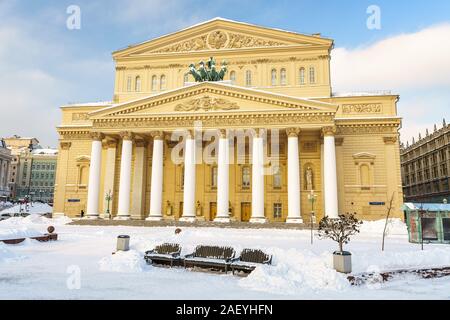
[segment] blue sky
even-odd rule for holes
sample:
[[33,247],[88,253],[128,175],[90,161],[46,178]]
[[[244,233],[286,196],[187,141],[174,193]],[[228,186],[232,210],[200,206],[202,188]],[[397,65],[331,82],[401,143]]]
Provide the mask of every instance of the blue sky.
[[[401,95],[399,106],[400,115],[404,117],[404,140],[417,131],[441,122],[450,107],[450,62],[440,60],[450,60],[450,46],[446,43],[450,37],[450,1],[360,0],[324,1],[177,1],[173,0],[85,1],[34,1],[0,0],[0,93],[5,104],[1,106],[0,137],[16,134],[39,137],[43,145],[56,146],[57,136],[54,129],[60,118],[58,106],[70,102],[111,100],[114,80],[114,68],[111,56],[112,51],[219,16],[240,21],[306,33],[320,33],[335,40],[333,87],[343,91],[389,89]],[[74,4],[81,8],[81,30],[66,29],[67,7]],[[367,9],[372,4],[381,8],[381,30],[370,30],[366,27]],[[357,67],[372,64],[374,54],[381,66]],[[424,72],[432,73],[424,78],[420,75]]]

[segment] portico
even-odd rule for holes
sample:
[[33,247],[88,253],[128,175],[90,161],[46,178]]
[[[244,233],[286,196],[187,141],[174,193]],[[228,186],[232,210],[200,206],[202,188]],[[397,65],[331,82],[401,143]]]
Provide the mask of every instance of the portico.
[[[337,187],[336,172],[332,173],[336,168],[336,154],[333,149],[333,126],[327,121],[325,126],[308,121],[314,114],[322,116],[333,115],[334,107],[326,105],[328,109],[325,113],[321,110],[293,112],[287,109],[296,125],[284,123],[290,118],[279,117],[279,123],[268,129],[259,126],[246,128],[225,124],[220,128],[202,127],[188,128],[184,130],[174,129],[159,130],[145,129],[138,125],[131,131],[118,131],[101,124],[106,117],[98,114],[98,127],[91,133],[92,141],[87,210],[88,218],[97,218],[102,216],[99,212],[99,200],[105,191],[101,186],[107,185],[115,171],[119,172],[114,181],[116,200],[111,212],[115,219],[145,219],[151,221],[170,219],[192,222],[199,220],[208,220],[219,222],[242,221],[240,210],[241,203],[251,203],[250,223],[262,223],[274,220],[273,209],[280,204],[281,221],[289,223],[303,223],[303,216],[309,216],[309,211],[301,208],[306,194],[311,191],[306,184],[303,162],[316,163],[315,171],[317,187],[322,184],[317,180],[321,175],[319,162],[335,164],[325,166],[327,173],[324,177],[324,188],[329,188],[325,198],[325,204],[330,216],[337,216]],[[102,168],[102,146],[110,151],[108,141],[118,141],[111,147],[120,149],[120,155],[114,163]],[[207,117],[206,126],[213,121],[214,112],[196,112],[191,123],[198,125],[202,118]],[[146,199],[138,212],[132,213],[133,201],[141,201],[142,197]],[[215,204],[216,213],[213,218],[209,209],[210,204]],[[136,144],[136,140],[148,149],[143,153]],[[141,162],[145,164],[146,170],[138,171]],[[319,151],[320,143],[325,145],[323,155]],[[177,158],[174,150],[181,150],[181,157]],[[307,157],[303,158],[300,151],[302,147]],[[308,145],[313,145],[316,150],[308,150]],[[141,153],[149,156],[141,160]],[[323,194],[321,189],[316,189],[317,194]],[[217,117],[222,118],[224,113],[218,113]],[[205,88],[212,84],[200,84]],[[247,113],[242,119],[249,118]],[[250,172],[250,179],[245,175]]]

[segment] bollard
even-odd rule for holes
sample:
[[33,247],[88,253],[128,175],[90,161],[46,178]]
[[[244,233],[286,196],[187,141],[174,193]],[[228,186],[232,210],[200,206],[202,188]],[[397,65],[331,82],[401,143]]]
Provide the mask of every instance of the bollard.
[[126,235],[119,235],[117,239],[117,251],[127,251],[129,250],[129,246],[130,236]]

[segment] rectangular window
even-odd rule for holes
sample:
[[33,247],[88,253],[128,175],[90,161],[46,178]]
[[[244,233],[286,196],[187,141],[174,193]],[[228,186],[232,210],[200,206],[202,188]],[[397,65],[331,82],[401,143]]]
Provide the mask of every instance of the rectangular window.
[[242,170],[242,188],[245,189],[249,189],[250,187],[250,183],[251,179],[250,174],[250,167],[243,167]]
[[217,188],[217,172],[218,168],[215,166],[211,168],[211,187],[213,188]]
[[281,218],[282,216],[282,204],[280,203],[274,203],[273,206],[273,217],[276,218]]

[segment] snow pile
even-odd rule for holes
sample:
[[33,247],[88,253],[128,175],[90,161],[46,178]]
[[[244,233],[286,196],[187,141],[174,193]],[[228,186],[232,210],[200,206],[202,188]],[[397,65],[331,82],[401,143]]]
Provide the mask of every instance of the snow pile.
[[68,224],[73,221],[71,219],[65,216],[56,218],[47,218],[42,216],[38,214],[32,214],[26,217],[15,217],[4,220],[0,222],[0,227],[2,224],[7,225],[34,225],[32,224],[41,225],[47,225],[47,226],[51,225],[55,226]]
[[354,272],[365,272],[375,269],[383,271],[402,269],[437,267],[450,266],[450,250],[444,246],[441,247],[426,248],[423,252],[418,246],[417,250],[400,251],[391,251],[377,252],[373,251],[361,252],[354,256],[353,262]]
[[16,228],[0,229],[0,240],[17,239],[25,238],[42,236],[43,234],[37,230],[33,228],[25,227],[19,227],[21,228]]
[[99,271],[118,272],[123,272],[127,273],[140,272],[144,271],[144,268],[146,264],[142,253],[136,250],[131,250],[127,251],[118,251],[114,254],[103,258],[99,261]]
[[[364,221],[360,228],[360,232],[366,234],[378,234],[382,236],[385,224],[385,220],[383,218],[382,220],[370,221]],[[407,235],[407,227],[405,223],[400,219],[396,218],[394,219],[389,219],[388,222],[386,232],[387,235]]]
[[45,203],[33,203],[32,207],[31,205],[25,206],[24,204],[20,205],[19,204],[6,209],[0,211],[0,214],[5,213],[21,213],[20,209],[22,209],[22,213],[37,214],[44,214],[51,213],[53,212],[53,208],[47,204]]
[[312,290],[344,290],[350,286],[345,275],[337,273],[332,267],[332,253],[324,253],[319,256],[308,250],[301,250],[291,249],[285,250],[274,248],[270,251],[274,257],[273,265],[267,265],[259,266],[247,277],[240,281],[241,286],[248,289],[273,293],[288,294],[294,294],[305,293]]

